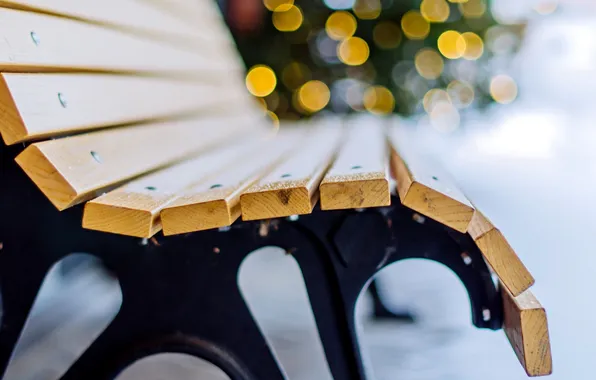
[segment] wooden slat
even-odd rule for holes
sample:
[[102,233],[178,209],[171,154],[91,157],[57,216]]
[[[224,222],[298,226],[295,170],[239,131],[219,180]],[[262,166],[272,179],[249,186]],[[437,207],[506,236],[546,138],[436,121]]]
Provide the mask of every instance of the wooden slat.
[[476,210],[473,217],[468,231],[470,235],[474,240],[485,259],[498,277],[503,285],[515,296],[519,295],[534,284],[534,279],[507,241],[503,235],[483,214]]
[[[92,198],[110,188],[136,176],[161,168],[230,139],[252,131],[258,131],[260,125],[266,125],[263,120],[249,117],[217,117],[165,122],[141,126],[113,129],[85,134],[67,138],[36,143],[27,148],[15,159],[25,172],[59,210],[63,209]],[[243,115],[242,110],[237,110],[238,114]]]
[[242,102],[247,103],[249,100],[241,87],[225,87],[152,78],[109,75],[69,74],[26,74],[4,73],[0,75],[0,111],[4,115],[0,120],[0,132],[5,142],[9,144],[61,134],[123,124],[191,114],[200,111],[208,113],[222,113],[228,110],[231,105],[237,106]]
[[173,74],[192,74],[194,78],[215,81],[214,74],[221,81],[226,81],[230,70],[238,72],[238,62],[231,59],[214,60],[212,53],[206,54],[199,50],[193,53],[114,30],[71,20],[9,9],[0,8],[0,65],[0,70],[14,72],[87,70],[158,73],[162,75]]
[[372,118],[358,118],[352,119],[347,138],[341,147],[337,158],[325,176],[320,186],[321,209],[325,210],[376,207],[390,205],[390,192],[388,167],[389,163],[388,146],[385,133],[385,129],[381,119],[370,117]]
[[205,35],[205,30],[202,34],[199,29],[157,10],[138,1],[130,0],[112,0],[92,1],[70,0],[0,0],[0,7],[24,10],[34,12],[66,17],[104,25],[122,26],[142,30],[151,30],[179,35],[180,38],[200,38]]
[[423,158],[420,154],[409,146],[397,129],[392,129],[390,133],[390,139],[393,146],[391,157],[393,174],[397,182],[398,193],[402,204],[422,214],[463,233],[467,231],[474,212],[474,208],[448,175],[436,163],[432,163]]
[[199,156],[137,179],[86,203],[83,219],[83,228],[143,238],[151,237],[161,230],[162,226],[159,216],[161,210],[180,197],[185,188],[202,181],[217,172],[226,172],[234,163],[254,153],[256,149],[263,149],[265,145],[264,136],[254,137],[230,144],[226,144],[221,148],[203,154]]
[[311,213],[318,199],[318,185],[332,161],[336,152],[341,130],[335,126],[324,126],[317,130],[304,144],[299,151],[294,154],[241,195],[241,208],[243,220],[255,220]]
[[552,374],[552,360],[546,312],[539,302],[529,290],[514,298],[508,291],[503,289],[504,327],[505,332],[520,362],[529,376],[542,376]]
[[261,177],[271,171],[284,155],[288,155],[301,141],[306,132],[295,128],[291,130],[282,129],[276,137],[260,153],[256,153],[239,161],[231,168],[203,181],[199,184],[187,190],[177,199],[164,208],[161,213],[164,235],[172,235],[228,226],[232,224],[241,214],[240,205],[240,195],[256,181]]

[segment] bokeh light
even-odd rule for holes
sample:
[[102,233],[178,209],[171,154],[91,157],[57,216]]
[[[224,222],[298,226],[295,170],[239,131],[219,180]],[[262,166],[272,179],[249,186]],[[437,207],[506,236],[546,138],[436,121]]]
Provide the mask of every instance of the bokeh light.
[[355,3],[355,0],[323,0],[323,1],[328,8],[336,10],[344,10],[349,9],[353,7]]
[[317,80],[313,80],[304,84],[297,92],[297,99],[302,109],[309,113],[313,113],[321,110],[329,103],[330,97],[330,90],[326,84]]
[[508,104],[515,100],[517,96],[518,92],[517,85],[515,81],[509,76],[505,74],[501,74],[492,78],[490,82],[490,93],[493,99],[497,102],[503,104]]
[[282,72],[282,82],[287,88],[292,90],[296,89],[311,79],[311,72],[309,68],[305,64],[295,61],[294,61],[285,66]]
[[381,13],[382,6],[380,0],[356,0],[353,6],[353,10],[355,15],[360,19],[365,20],[370,20],[378,18]]
[[434,106],[429,116],[431,125],[437,130],[444,133],[448,133],[454,131],[459,127],[460,121],[460,115],[458,110],[449,102],[440,102]]
[[424,48],[419,51],[416,55],[414,61],[416,70],[423,78],[428,79],[436,79],[440,76],[443,71],[444,65],[443,60],[438,52],[431,48]]
[[266,96],[273,92],[277,84],[277,79],[273,70],[269,67],[265,65],[256,65],[250,69],[246,76],[246,80],[245,81],[248,91],[255,96],[262,97]]
[[395,100],[393,95],[390,90],[385,87],[381,86],[372,86],[367,89],[364,93],[363,100],[363,104],[366,110],[374,114],[388,114],[394,111],[395,105]]
[[392,49],[396,48],[400,44],[402,37],[401,30],[399,26],[395,23],[390,21],[382,21],[375,26],[373,30],[373,40],[378,47],[382,49]]
[[464,17],[469,18],[480,18],[485,14],[487,7],[485,0],[469,0],[459,4],[460,11]]
[[438,48],[442,55],[449,59],[457,59],[463,56],[466,50],[466,42],[464,38],[461,34],[453,30],[449,30],[442,33],[439,37],[437,42]]
[[349,37],[340,43],[337,48],[337,54],[340,60],[344,63],[348,65],[353,66],[361,65],[366,62],[369,56],[370,51],[367,42],[361,38],[357,37]]
[[402,18],[401,22],[401,26],[404,33],[409,39],[423,39],[427,37],[430,31],[430,25],[428,21],[417,11],[411,10],[406,13]]
[[533,7],[536,12],[542,15],[545,15],[553,13],[558,7],[558,2],[555,0],[542,0],[537,3]]
[[451,103],[451,99],[449,95],[445,90],[441,89],[434,88],[427,91],[422,100],[423,107],[426,112],[430,114],[433,110],[435,106],[442,102]]
[[452,102],[452,104],[458,108],[465,108],[471,105],[475,97],[475,93],[473,87],[469,83],[461,81],[455,80],[448,84],[447,88],[447,92]]
[[294,4],[294,0],[263,0],[263,2],[266,8],[271,11],[283,11],[287,10]]
[[301,9],[294,5],[288,7],[282,6],[283,10],[279,11],[277,10],[273,13],[272,18],[273,25],[280,31],[285,32],[289,32],[297,30],[302,24],[303,20],[303,15]]
[[463,54],[463,58],[469,60],[475,60],[479,59],[482,55],[484,51],[484,44],[480,36],[475,33],[471,32],[466,32],[462,34],[462,36],[465,42],[465,50]]
[[351,13],[344,11],[336,11],[330,15],[326,22],[325,27],[326,32],[329,37],[335,40],[342,40],[349,37],[353,36],[356,30],[357,26],[357,22],[355,18]]
[[424,0],[421,2],[420,9],[421,15],[429,22],[439,23],[444,22],[449,18],[450,13],[450,9],[449,5],[446,0]]
[[266,115],[267,115],[272,122],[275,128],[278,129],[280,125],[279,116],[278,118],[277,114],[271,111],[267,111]]

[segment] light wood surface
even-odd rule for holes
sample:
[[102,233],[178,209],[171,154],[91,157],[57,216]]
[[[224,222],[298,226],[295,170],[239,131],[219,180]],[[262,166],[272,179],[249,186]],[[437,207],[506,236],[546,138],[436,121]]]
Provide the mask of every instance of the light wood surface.
[[207,54],[199,50],[191,52],[114,30],[67,19],[3,8],[0,8],[0,22],[2,26],[0,38],[0,70],[6,72],[64,71],[69,70],[91,70],[123,72],[140,72],[164,75],[180,75],[185,74],[194,79],[227,81],[229,73],[240,71],[237,60],[229,59],[214,60],[212,51]]
[[336,159],[320,184],[320,193],[321,209],[325,210],[359,208],[386,206],[390,205],[390,193],[388,168],[389,164],[388,146],[384,126],[382,119],[371,117],[359,117],[353,119],[349,122],[346,141],[342,145]]
[[219,172],[227,172],[234,163],[253,153],[257,149],[264,147],[264,135],[260,137],[253,137],[226,145],[219,149],[207,152],[196,157],[137,179],[86,203],[83,218],[83,228],[143,238],[151,237],[161,230],[160,211],[177,199],[185,189]]
[[267,143],[267,145],[238,161],[231,167],[204,181],[182,193],[180,197],[164,208],[161,213],[164,235],[172,235],[228,226],[232,224],[241,214],[240,205],[240,195],[261,177],[268,173],[286,156],[291,154],[300,144],[305,135],[304,131],[296,128],[289,130],[282,128],[276,137]]
[[448,174],[435,162],[431,162],[417,151],[408,146],[407,139],[400,133],[399,128],[390,128],[390,138],[393,148],[391,155],[392,171],[397,183],[398,193],[402,204],[422,214],[463,233],[467,231],[475,210],[472,205],[458,188]]
[[505,287],[515,296],[519,295],[534,284],[534,278],[524,265],[503,235],[483,214],[476,210],[473,217],[468,231],[470,235],[474,240],[485,259]]
[[[131,178],[172,164],[208,148],[214,148],[234,138],[241,138],[243,134],[251,132],[256,133],[260,126],[266,125],[264,120],[244,117],[218,117],[174,121],[124,128],[118,128],[32,144],[17,157],[16,161],[33,181],[59,210],[90,199]],[[242,114],[242,110],[237,110],[238,114]]]
[[[336,125],[319,127],[307,139],[299,150],[241,195],[241,208],[243,220],[256,220],[311,213],[318,199],[318,186],[336,153],[341,135],[341,130]],[[334,119],[328,123],[337,123]]]
[[247,102],[248,97],[243,88],[181,82],[156,78],[119,76],[115,75],[63,74],[26,74],[4,73],[0,75],[0,110],[5,116],[0,121],[0,132],[6,144],[10,144],[62,134],[110,126],[120,125],[191,114],[199,112],[215,114],[227,112],[232,104],[238,106],[239,102]]
[[516,297],[514,297],[507,291],[503,289],[504,327],[505,332],[520,362],[529,376],[542,376],[552,374],[552,360],[547,319],[545,310],[532,293],[528,290]]

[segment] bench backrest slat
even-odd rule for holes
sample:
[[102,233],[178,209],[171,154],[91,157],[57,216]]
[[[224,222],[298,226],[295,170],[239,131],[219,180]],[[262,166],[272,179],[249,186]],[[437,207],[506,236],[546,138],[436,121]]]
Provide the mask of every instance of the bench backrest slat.
[[299,126],[294,127],[284,127],[265,149],[250,156],[244,158],[225,171],[220,172],[208,180],[186,190],[174,201],[163,209],[161,213],[161,219],[165,235],[172,235],[228,226],[232,224],[241,214],[240,205],[240,195],[259,179],[270,172],[286,156],[299,148],[307,133]]
[[28,147],[16,158],[17,162],[58,209],[62,210],[78,203],[88,200],[112,187],[132,178],[174,163],[206,149],[215,147],[243,134],[258,131],[260,125],[264,127],[264,121],[253,117],[241,116],[239,117],[220,117],[200,118],[113,129],[32,144]]
[[[83,70],[136,73],[154,73],[164,75],[187,75],[188,79],[228,82],[231,73],[238,76],[242,70],[238,61],[230,59],[228,54],[223,49],[206,51],[199,49],[192,52],[114,30],[67,19],[2,8],[0,9],[0,71],[9,72],[61,71]],[[217,60],[219,50],[221,58],[228,58]]]
[[325,176],[320,186],[320,194],[321,208],[325,210],[388,206],[391,200],[388,166],[389,162],[388,147],[386,135],[386,126],[383,119],[372,117],[355,117],[348,122],[347,137],[341,147],[337,158]]

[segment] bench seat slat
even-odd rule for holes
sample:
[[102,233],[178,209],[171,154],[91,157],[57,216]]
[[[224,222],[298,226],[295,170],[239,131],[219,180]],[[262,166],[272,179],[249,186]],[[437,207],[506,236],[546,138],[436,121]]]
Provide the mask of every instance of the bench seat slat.
[[211,51],[207,54],[199,49],[195,52],[186,51],[117,31],[76,21],[4,8],[0,8],[0,70],[7,72],[25,72],[82,70],[117,72],[140,72],[164,75],[187,74],[205,80],[215,80],[214,76],[225,82],[231,71],[240,73],[241,69],[239,63],[232,59],[215,60],[216,52]]
[[[112,129],[65,138],[37,143],[29,146],[15,159],[25,172],[60,211],[76,204],[90,199],[112,187],[120,184],[129,179],[166,166],[187,158],[192,155],[250,132],[258,132],[261,126],[267,125],[263,119],[244,116],[240,117],[221,117],[199,118]],[[242,116],[243,110],[235,110]]]
[[504,315],[504,330],[520,362],[529,376],[544,376],[552,373],[552,360],[547,318],[545,310],[533,294],[528,290],[516,297],[504,289],[502,291]]
[[[318,199],[318,186],[336,153],[341,135],[341,130],[338,125],[324,125],[314,129],[299,151],[293,154],[263,178],[241,195],[241,208],[243,220],[257,220],[311,213]],[[337,123],[337,120],[330,120],[329,123]]]
[[66,74],[28,74],[4,73],[0,76],[0,109],[4,116],[0,123],[0,132],[7,145],[29,140],[104,127],[191,114],[201,111],[205,113],[223,113],[230,103],[237,105],[242,102],[248,104],[250,98],[241,91],[217,86],[153,78],[110,75]]
[[260,137],[255,136],[200,155],[196,157],[132,181],[120,187],[86,203],[83,219],[83,228],[143,238],[151,237],[161,230],[162,224],[159,218],[160,211],[173,201],[177,199],[184,190],[192,185],[205,180],[205,177],[213,176],[217,172],[224,172],[230,169],[233,163],[252,153],[255,149],[264,147],[264,136]]
[[474,240],[486,261],[497,275],[504,286],[516,297],[534,284],[534,278],[524,265],[507,241],[504,236],[483,214],[476,210],[470,226],[469,233]]
[[393,147],[391,160],[393,173],[396,180],[398,193],[402,204],[422,214],[463,233],[467,231],[475,209],[446,173],[437,165],[432,165],[409,146],[406,138],[400,128],[391,128],[390,139]]
[[304,137],[304,131],[292,128],[284,128],[278,134],[261,152],[257,152],[238,161],[234,166],[183,192],[180,197],[164,208],[161,213],[164,235],[172,235],[228,226],[232,224],[241,214],[240,205],[240,195],[261,177],[271,171],[279,162],[282,157],[294,150]]
[[390,205],[391,198],[389,182],[388,166],[389,162],[388,148],[383,120],[373,117],[353,118],[349,124],[347,140],[342,146],[334,163],[325,176],[320,186],[321,209],[325,210],[359,208],[386,206]]

